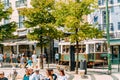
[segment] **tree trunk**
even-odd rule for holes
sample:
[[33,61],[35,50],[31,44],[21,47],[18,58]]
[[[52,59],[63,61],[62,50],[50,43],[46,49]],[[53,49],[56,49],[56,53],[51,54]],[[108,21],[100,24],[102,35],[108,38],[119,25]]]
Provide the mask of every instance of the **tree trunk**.
[[41,49],[40,60],[40,66],[42,70],[43,68],[43,49],[42,51],[43,48],[41,44],[40,49]]
[[[40,57],[40,66],[42,70],[43,68],[43,45],[41,44],[40,45],[41,52]],[[43,43],[42,42],[42,38],[44,37],[40,36],[40,43]]]
[[76,57],[77,55],[76,62],[76,74],[78,74],[78,64],[79,60],[78,62],[79,57],[78,52],[78,41],[76,41]]

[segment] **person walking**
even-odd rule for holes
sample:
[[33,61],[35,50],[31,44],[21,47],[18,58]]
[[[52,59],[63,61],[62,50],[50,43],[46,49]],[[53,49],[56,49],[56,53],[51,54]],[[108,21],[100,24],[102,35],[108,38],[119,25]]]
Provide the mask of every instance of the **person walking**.
[[56,52],[55,57],[55,63],[58,64],[59,62],[59,53]]
[[26,60],[24,55],[23,55],[20,60],[20,67],[23,68],[25,67],[25,64]]
[[28,58],[27,62],[25,66],[26,67],[32,67],[32,62],[33,64],[32,59],[33,58]]
[[8,54],[4,53],[3,58],[3,59],[6,64],[7,55]]
[[36,68],[37,60],[37,56],[34,50],[32,57],[33,67]]
[[2,67],[3,63],[3,55],[0,51],[0,67]]
[[9,80],[17,80],[17,76],[18,72],[16,70],[14,66],[12,69],[12,72],[10,74],[11,79]]

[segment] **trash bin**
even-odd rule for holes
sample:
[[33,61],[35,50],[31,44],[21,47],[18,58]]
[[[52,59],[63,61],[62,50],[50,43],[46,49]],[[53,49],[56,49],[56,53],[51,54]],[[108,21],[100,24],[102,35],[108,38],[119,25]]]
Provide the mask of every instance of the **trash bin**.
[[86,60],[81,60],[80,63],[80,70],[85,70],[85,74],[87,74],[87,64]]

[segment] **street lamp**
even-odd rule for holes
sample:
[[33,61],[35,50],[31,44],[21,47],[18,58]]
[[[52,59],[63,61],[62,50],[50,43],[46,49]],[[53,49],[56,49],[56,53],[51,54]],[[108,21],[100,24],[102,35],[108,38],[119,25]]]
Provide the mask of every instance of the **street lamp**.
[[110,40],[109,27],[109,17],[108,4],[108,0],[106,0],[106,24],[107,36],[107,44],[108,50],[107,48],[108,52],[107,50],[108,54],[108,74],[111,74],[111,62],[110,57],[111,59],[110,46]]

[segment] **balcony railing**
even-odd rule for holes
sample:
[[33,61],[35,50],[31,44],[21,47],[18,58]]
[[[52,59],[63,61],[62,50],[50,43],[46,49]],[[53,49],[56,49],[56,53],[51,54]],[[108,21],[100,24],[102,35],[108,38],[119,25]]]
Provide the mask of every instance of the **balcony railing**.
[[[104,6],[105,5],[105,1],[99,0],[98,1],[98,5],[100,6]],[[114,4],[114,0],[109,0],[109,4]]]
[[[106,31],[106,24],[99,24],[98,27],[99,30],[107,32]],[[110,31],[114,31],[114,28],[113,23],[110,23],[109,28]]]
[[18,0],[20,1],[16,1],[16,7],[28,6],[27,5],[27,0]]

